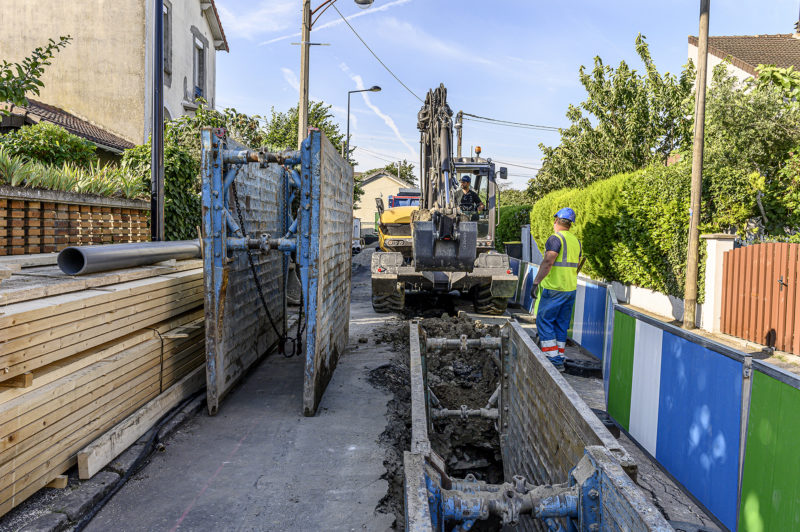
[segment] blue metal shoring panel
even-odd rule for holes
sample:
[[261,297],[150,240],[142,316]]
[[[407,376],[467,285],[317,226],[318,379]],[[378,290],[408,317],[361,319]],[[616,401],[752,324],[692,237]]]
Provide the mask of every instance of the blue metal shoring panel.
[[[302,151],[279,153],[243,149],[225,137],[225,130],[207,128],[202,131],[202,190],[207,348],[208,412],[215,413],[223,396],[246,370],[275,346],[283,350],[292,342],[291,354],[304,353],[306,366],[304,382],[303,413],[313,415],[348,340],[353,184],[352,168],[336,151],[323,134],[315,130],[303,143]],[[287,326],[286,292],[290,255],[294,252],[301,279],[302,312],[306,322],[298,321],[297,338],[292,338]],[[296,193],[300,194],[300,206],[295,218],[292,208]],[[302,169],[300,174],[293,167],[299,163]]]
[[[297,153],[275,154],[238,149],[226,149],[236,144],[225,138],[225,130],[207,128],[202,131],[202,169],[203,249],[205,280],[207,404],[210,414],[215,414],[224,395],[250,367],[275,346],[283,346],[282,339],[286,338],[285,281],[288,268],[287,256],[296,244],[291,233],[287,202],[294,180],[286,178],[287,170],[280,164],[297,164]],[[258,296],[258,285],[264,295],[267,309]]]
[[337,152],[321,131],[312,131],[303,143],[301,149],[300,224],[298,261],[300,265],[301,282],[306,320],[305,342],[306,358],[303,404],[303,415],[314,415],[323,393],[348,342],[349,326],[352,226],[353,168]]
[[[506,474],[506,481],[500,484],[489,484],[470,475],[463,479],[450,478],[446,472],[446,462],[431,449],[427,434],[427,412],[425,407],[423,355],[419,348],[419,323],[412,321],[410,325],[409,367],[411,391],[411,450],[404,453],[406,530],[418,532],[468,531],[479,521],[494,516],[506,525],[528,524],[522,528],[562,532],[633,531],[649,531],[666,532],[672,529],[661,514],[648,502],[620,463],[620,450],[607,438],[596,436],[600,444],[583,444],[560,485],[540,481],[538,485],[529,483],[524,476]],[[504,437],[505,423],[517,424],[520,417],[503,415],[501,420],[500,439],[504,457],[515,455],[518,469],[535,471],[554,467],[549,458],[545,464],[529,463],[544,458],[538,449],[526,449],[528,442]],[[520,335],[528,336],[523,329],[505,326],[501,333],[504,372],[511,370],[518,357],[533,354],[529,352],[530,346],[520,340]],[[508,400],[509,393],[502,392],[500,405],[502,410],[516,408]],[[598,427],[590,426],[583,430],[593,431]],[[551,472],[546,470],[541,476],[549,476]],[[560,422],[551,416],[551,423]],[[509,392],[516,395],[525,390]],[[503,379],[503,389],[509,380]],[[562,423],[571,424],[566,418]]]

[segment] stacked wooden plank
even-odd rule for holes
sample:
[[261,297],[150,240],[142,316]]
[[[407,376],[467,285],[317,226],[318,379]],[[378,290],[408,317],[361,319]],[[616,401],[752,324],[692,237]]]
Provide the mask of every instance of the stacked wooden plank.
[[200,261],[182,261],[173,266],[147,267],[77,278],[64,277],[47,265],[24,268],[0,285],[0,294],[15,302],[0,307],[0,516],[74,465],[79,451],[204,363],[203,282]]

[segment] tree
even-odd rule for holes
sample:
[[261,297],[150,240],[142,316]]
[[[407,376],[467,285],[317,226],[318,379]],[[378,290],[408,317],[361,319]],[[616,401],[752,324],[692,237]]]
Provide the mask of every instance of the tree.
[[[297,146],[297,138],[299,119],[297,106],[291,108],[286,112],[278,112],[271,107],[271,116],[264,129],[264,140],[270,146],[278,150],[293,149]],[[321,130],[339,153],[344,150],[345,135],[341,132],[340,125],[334,121],[334,117],[331,111],[332,106],[321,102],[311,102],[309,109],[309,126],[317,128]],[[358,201],[364,193],[358,177],[354,181],[353,204],[356,209],[358,206]],[[352,164],[356,164],[351,159],[348,153],[348,161]]]
[[[71,36],[62,36],[57,43],[51,38],[46,46],[35,48],[30,55],[18,63],[10,63],[4,59],[0,65],[0,101],[7,102],[17,106],[25,106],[29,103],[25,95],[30,92],[39,96],[40,88],[45,85],[40,79],[44,72],[44,67],[49,66],[54,55],[66,46],[71,40]],[[4,113],[8,113],[7,109]]]
[[[291,108],[286,112],[278,112],[272,107],[271,112],[271,118],[266,122],[264,139],[266,143],[279,149],[294,149],[297,145],[297,139],[299,119],[297,106]],[[321,102],[310,102],[308,125],[321,130],[339,153],[343,150],[345,134],[341,132],[339,124],[334,121],[334,117],[331,111],[332,106]]]
[[583,187],[602,178],[644,167],[653,161],[665,161],[671,153],[691,142],[694,68],[690,62],[677,77],[668,73],[661,75],[653,63],[645,38],[640,34],[636,40],[636,51],[645,66],[645,72],[641,75],[623,60],[616,69],[604,65],[600,57],[595,57],[593,70],[589,74],[582,65],[579,72],[580,80],[589,97],[577,106],[570,105],[566,115],[572,125],[560,130],[561,140],[559,146],[551,147],[539,144],[544,155],[542,168],[535,179],[529,181],[528,193],[534,201],[551,191],[567,187]]
[[528,195],[527,191],[512,189],[510,185],[498,185],[499,197],[499,203],[501,207],[523,205],[530,205],[533,203],[532,198]]
[[[416,186],[416,178],[413,173],[414,165],[405,159],[397,163],[391,163],[385,166],[383,170],[399,178],[410,186]],[[399,166],[399,172],[397,171]]]

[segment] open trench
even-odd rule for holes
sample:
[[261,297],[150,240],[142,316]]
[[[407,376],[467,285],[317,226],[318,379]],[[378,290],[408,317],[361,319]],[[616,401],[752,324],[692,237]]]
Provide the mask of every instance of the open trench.
[[[370,382],[391,392],[392,396],[388,406],[388,423],[379,440],[387,452],[384,462],[389,487],[387,495],[381,500],[378,510],[396,515],[395,530],[404,530],[403,491],[403,452],[410,449],[411,431],[409,365],[409,320],[392,319],[376,331],[376,343],[392,343],[396,355],[392,361],[373,370],[369,376]],[[429,435],[433,450],[443,458],[451,476],[458,478],[473,474],[477,479],[492,483],[503,482],[503,467],[498,435],[493,420],[446,418],[433,420],[433,430]],[[458,410],[464,404],[470,409],[484,408],[500,382],[500,373],[493,359],[493,351],[469,349],[465,354],[456,349],[427,354],[428,385],[444,408]],[[416,315],[430,316],[437,311],[439,317],[425,317],[419,322],[427,337],[458,338],[462,335],[475,339],[488,335],[499,336],[499,328],[495,325],[484,325],[466,318],[458,318],[442,312],[444,305],[438,301],[425,306],[425,310]],[[488,520],[476,523],[472,530],[501,530],[499,521]]]

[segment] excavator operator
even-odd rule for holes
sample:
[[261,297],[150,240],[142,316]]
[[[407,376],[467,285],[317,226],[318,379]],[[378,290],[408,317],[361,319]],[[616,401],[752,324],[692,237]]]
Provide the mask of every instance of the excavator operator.
[[483,211],[485,207],[477,192],[476,192],[470,188],[471,182],[471,178],[467,173],[461,176],[461,188],[456,191],[454,199],[457,204],[465,214],[469,213],[473,214],[473,217],[477,217],[477,213]]

